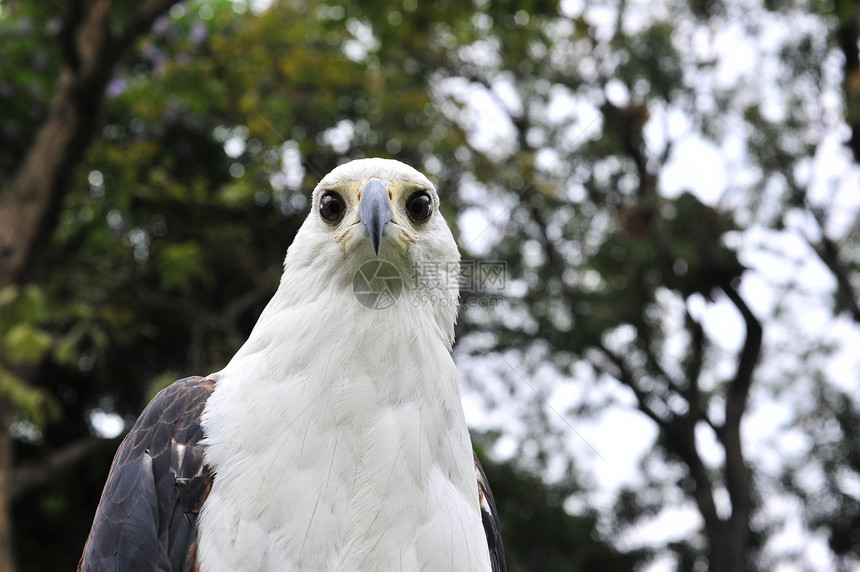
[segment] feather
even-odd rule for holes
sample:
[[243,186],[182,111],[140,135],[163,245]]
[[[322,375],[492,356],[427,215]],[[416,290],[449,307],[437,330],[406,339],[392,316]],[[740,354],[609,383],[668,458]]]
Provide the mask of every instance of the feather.
[[168,571],[193,570],[194,562],[191,548],[197,533],[197,514],[208,493],[211,476],[203,464],[202,447],[199,442],[203,435],[200,420],[204,405],[215,386],[211,381],[200,377],[181,379],[160,392],[149,404],[121,444],[114,459],[78,569],[87,572],[107,570],[130,571],[139,570]]

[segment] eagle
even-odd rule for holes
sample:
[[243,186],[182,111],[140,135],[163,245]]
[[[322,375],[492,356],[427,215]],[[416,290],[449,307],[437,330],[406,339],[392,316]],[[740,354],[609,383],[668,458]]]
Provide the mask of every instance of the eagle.
[[439,193],[425,175],[397,160],[373,158],[342,163],[322,179],[313,191],[310,212],[287,251],[281,282],[246,341],[223,369],[207,376],[180,379],[157,394],[142,413],[116,452],[78,568],[83,571],[422,571],[505,571],[505,562],[496,507],[483,470],[473,451],[461,401],[459,376],[451,354],[458,308],[459,250],[440,209]]

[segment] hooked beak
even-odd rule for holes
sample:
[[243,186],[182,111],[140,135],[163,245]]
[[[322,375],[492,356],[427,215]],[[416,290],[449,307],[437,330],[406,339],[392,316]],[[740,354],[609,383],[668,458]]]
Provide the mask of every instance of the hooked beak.
[[387,192],[381,181],[372,178],[364,187],[357,211],[358,219],[366,226],[374,253],[378,256],[382,238],[385,228],[392,219],[394,213],[389,201]]

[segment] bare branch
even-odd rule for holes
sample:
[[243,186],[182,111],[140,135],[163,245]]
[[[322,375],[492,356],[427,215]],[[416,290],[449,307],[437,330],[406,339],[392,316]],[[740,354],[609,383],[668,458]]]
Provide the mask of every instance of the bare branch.
[[638,409],[651,419],[662,429],[666,429],[670,420],[665,419],[661,414],[650,405],[650,399],[648,393],[639,386],[633,373],[629,368],[622,357],[614,352],[601,342],[598,347],[602,354],[609,359],[612,364],[617,368],[617,372],[614,376],[623,384],[631,389],[636,397]]
[[39,463],[32,463],[16,468],[13,472],[10,495],[13,500],[22,497],[34,489],[45,485],[56,479],[58,474],[64,474],[73,466],[86,460],[99,450],[114,450],[122,438],[106,439],[93,436],[89,436],[73,442],[58,450],[54,451]]
[[636,383],[632,373],[626,366],[622,357],[602,345],[599,349],[619,370],[618,380],[632,389],[636,397],[639,409],[657,424],[665,440],[665,447],[672,454],[677,456],[688,468],[695,487],[691,494],[696,503],[709,531],[709,538],[723,534],[725,523],[719,516],[714,498],[713,484],[703,461],[697,450],[695,442],[695,418],[686,417],[674,417],[667,419],[660,415],[648,404],[648,394]]
[[683,364],[684,374],[687,381],[687,387],[682,393],[690,405],[691,410],[698,415],[702,414],[700,401],[699,383],[704,363],[704,357],[706,346],[706,339],[703,328],[700,322],[693,318],[689,311],[685,311],[685,325],[690,335],[690,343],[689,356]]
[[726,425],[734,424],[739,426],[741,418],[745,411],[750,388],[752,383],[754,371],[760,356],[763,336],[763,329],[760,322],[752,312],[746,303],[733,286],[728,284],[721,286],[731,301],[740,312],[746,326],[746,337],[738,361],[738,367],[727,391],[726,416]]
[[744,300],[732,285],[728,284],[721,287],[741,314],[746,327],[746,336],[738,360],[738,366],[734,377],[730,383],[726,394],[725,421],[717,434],[724,446],[726,487],[732,504],[732,511],[728,533],[731,537],[731,545],[744,548],[741,554],[745,554],[751,539],[750,522],[753,506],[751,474],[746,464],[741,439],[741,420],[746,410],[749,393],[754,373],[761,351],[763,335],[763,328]]
[[[809,200],[807,188],[799,183],[793,176],[788,178],[795,201],[810,213],[818,228],[820,237],[817,241],[807,236],[806,240],[816,254],[832,273],[837,283],[836,303],[839,310],[847,310],[857,324],[860,324],[860,294],[851,282],[849,274],[849,266],[845,261],[836,242],[829,237],[826,231],[826,218],[823,209],[815,205]],[[852,140],[852,149],[856,152],[860,152],[860,127]]]
[[821,237],[817,244],[807,237],[807,241],[819,258],[828,268],[832,273],[837,283],[837,306],[848,311],[856,323],[860,325],[860,293],[856,293],[852,284],[844,261],[839,251],[839,247],[832,239],[828,237],[825,231],[823,216],[819,210],[811,206],[809,209],[819,227]]

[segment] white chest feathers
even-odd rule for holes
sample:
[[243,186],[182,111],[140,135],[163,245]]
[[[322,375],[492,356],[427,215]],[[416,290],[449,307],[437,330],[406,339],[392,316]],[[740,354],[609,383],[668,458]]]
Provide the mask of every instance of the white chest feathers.
[[400,337],[395,344],[411,348],[409,352],[374,351],[395,346],[377,338],[351,344],[328,339],[325,351],[298,343],[284,344],[290,351],[275,351],[276,340],[245,349],[219,374],[204,416],[207,461],[215,471],[215,481],[200,517],[198,557],[203,572],[247,570],[308,571],[390,571],[465,572],[491,570],[481,518],[471,447],[460,401],[457,372],[445,346],[423,338],[419,332],[381,333]]

